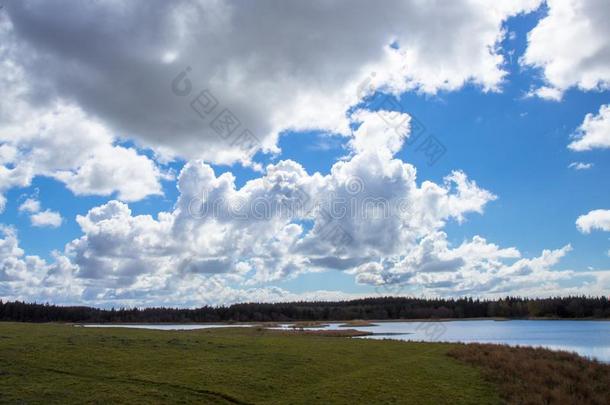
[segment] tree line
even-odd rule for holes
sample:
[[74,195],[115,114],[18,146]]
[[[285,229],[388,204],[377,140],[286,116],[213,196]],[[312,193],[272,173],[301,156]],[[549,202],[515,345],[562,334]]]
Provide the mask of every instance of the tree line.
[[610,318],[610,299],[603,297],[572,296],[568,297],[534,298],[508,297],[494,300],[466,298],[446,299],[435,299],[400,297],[382,297],[330,302],[324,301],[291,302],[281,303],[244,303],[227,306],[207,306],[191,309],[168,308],[164,307],[140,308],[103,309],[83,306],[63,306],[15,301],[9,302],[0,300],[0,321],[47,322],[89,322],[96,323],[119,322],[229,322],[338,321],[359,319],[370,320],[398,319],[481,318],[491,317],[520,318],[542,317],[549,318]]

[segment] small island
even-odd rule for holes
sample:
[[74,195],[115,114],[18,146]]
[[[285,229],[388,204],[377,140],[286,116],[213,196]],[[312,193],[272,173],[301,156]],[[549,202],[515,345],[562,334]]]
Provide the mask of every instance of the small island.
[[376,324],[366,320],[350,320],[338,326],[342,328],[357,327],[368,327],[377,326]]

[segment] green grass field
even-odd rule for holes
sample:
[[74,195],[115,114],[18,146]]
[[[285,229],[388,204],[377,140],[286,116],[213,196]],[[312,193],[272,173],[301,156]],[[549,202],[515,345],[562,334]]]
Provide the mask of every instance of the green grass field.
[[174,332],[128,329],[95,329],[74,327],[69,325],[0,323],[0,403],[147,403],[219,403],[311,404],[316,403],[383,404],[400,403],[423,404],[498,403],[500,398],[494,385],[485,381],[477,368],[447,355],[454,345],[413,343],[315,336],[282,335],[276,332],[246,328],[216,329]]

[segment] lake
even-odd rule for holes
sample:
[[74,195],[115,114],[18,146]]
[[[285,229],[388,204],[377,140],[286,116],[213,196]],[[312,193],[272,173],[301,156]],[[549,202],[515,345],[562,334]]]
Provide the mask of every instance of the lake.
[[[359,326],[350,328],[374,333],[374,335],[361,337],[371,339],[394,339],[410,341],[431,341],[492,343],[501,344],[543,347],[551,349],[572,351],[584,356],[610,363],[610,321],[536,320],[513,320],[507,321],[485,320],[461,320],[459,321],[433,322],[378,322],[373,326]],[[123,324],[119,325],[82,325],[86,327],[118,327],[172,330],[188,330],[224,327],[247,327],[252,325],[236,324]],[[341,329],[341,323],[328,323],[323,329]],[[281,329],[291,328],[291,324],[282,324]],[[314,330],[323,328],[307,328]]]

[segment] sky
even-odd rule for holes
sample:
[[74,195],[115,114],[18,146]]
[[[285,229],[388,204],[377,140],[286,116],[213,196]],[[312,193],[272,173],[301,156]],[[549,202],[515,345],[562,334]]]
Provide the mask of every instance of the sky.
[[248,2],[205,0],[102,2],[7,0],[0,12],[0,299],[112,307],[166,305],[188,307],[250,301],[329,300],[381,295],[498,297],[505,296],[608,295],[610,285],[610,14],[606,0],[527,0],[506,2],[463,0],[448,2],[390,1],[381,6],[366,1]]

